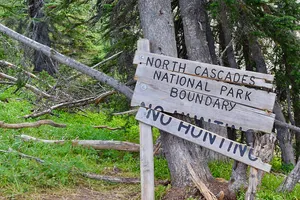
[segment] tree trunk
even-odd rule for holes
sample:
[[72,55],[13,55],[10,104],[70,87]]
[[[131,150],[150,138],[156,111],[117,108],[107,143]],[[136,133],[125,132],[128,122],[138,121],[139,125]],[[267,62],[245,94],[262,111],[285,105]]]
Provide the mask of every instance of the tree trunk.
[[281,184],[277,190],[277,191],[282,192],[287,192],[285,191],[291,192],[300,179],[300,161],[298,161],[296,166],[295,167],[285,179]]
[[[275,122],[275,127],[277,131],[277,137],[281,151],[281,155],[282,161],[286,164],[291,164],[295,165],[295,161],[294,156],[293,147],[291,134],[288,128],[286,127],[278,126]],[[286,123],[284,116],[281,109],[280,105],[276,100],[274,107],[274,113],[276,114],[275,119],[276,119],[282,122]]]
[[227,66],[233,68],[238,68],[238,66],[236,62],[233,47],[233,45],[230,25],[228,21],[227,10],[226,2],[222,0],[219,1],[220,5],[220,17],[219,21],[220,25],[220,41],[222,49],[223,52],[225,49],[225,57],[221,58],[223,61],[224,66]]
[[[28,0],[29,15],[32,19],[31,29],[32,28],[31,38],[36,41],[47,46],[51,47],[51,42],[49,36],[48,25],[46,21],[45,20],[45,16],[43,12],[44,1],[42,0]],[[57,66],[56,62],[38,50],[35,50],[34,55],[33,61],[34,67],[33,71],[38,72],[40,72],[44,70],[48,72],[50,75],[54,75],[57,71]]]

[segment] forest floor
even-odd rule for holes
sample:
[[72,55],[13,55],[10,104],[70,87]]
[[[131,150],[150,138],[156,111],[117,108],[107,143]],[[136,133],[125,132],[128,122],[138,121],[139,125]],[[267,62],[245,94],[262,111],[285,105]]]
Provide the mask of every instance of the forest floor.
[[[41,126],[37,128],[11,129],[0,129],[0,171],[0,199],[18,199],[47,200],[64,199],[69,200],[102,199],[110,200],[121,199],[140,199],[140,184],[132,184],[112,183],[86,178],[80,174],[89,173],[119,177],[139,178],[139,153],[111,150],[96,150],[73,145],[69,142],[62,144],[48,144],[40,142],[27,142],[17,137],[23,134],[38,138],[52,140],[72,140],[76,139],[85,140],[104,140],[125,141],[139,143],[139,135],[138,124],[133,116],[111,116],[111,110],[104,106],[90,106],[78,112],[69,111],[53,111],[53,115],[45,115],[35,119],[24,119],[23,116],[31,113],[34,108],[32,101],[28,100],[28,96],[12,94],[15,89],[13,88],[0,93],[0,121],[7,123],[33,122],[43,119],[49,119],[62,124],[67,124],[66,128],[59,128],[48,126]],[[291,170],[281,164],[280,158],[275,157],[272,162],[272,173],[265,175],[257,195],[261,199],[274,199],[278,200],[295,199],[300,199],[300,185],[297,185],[293,192],[280,194],[275,191],[283,179],[283,174],[287,174]],[[231,172],[232,161],[227,163],[213,162],[209,165],[213,176],[229,180]],[[155,180],[171,180],[166,160],[156,155],[154,160],[155,168]],[[162,199],[171,186],[158,185],[155,189],[155,199]],[[44,163],[39,163],[32,159],[22,158],[17,152],[43,159]],[[121,128],[116,130],[98,129],[93,128],[98,125]],[[158,130],[154,129],[154,141],[158,136]],[[4,153],[9,149],[13,149],[16,153]],[[244,193],[239,193],[239,199],[243,199]]]

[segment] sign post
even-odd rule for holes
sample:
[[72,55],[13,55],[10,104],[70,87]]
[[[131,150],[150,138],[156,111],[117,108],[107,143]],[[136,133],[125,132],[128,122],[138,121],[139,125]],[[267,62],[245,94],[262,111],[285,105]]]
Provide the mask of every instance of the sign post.
[[[141,199],[144,200],[154,200],[154,170],[153,149],[152,128],[150,125],[146,124],[143,122],[139,121],[140,137],[140,162],[141,184]],[[142,39],[138,41],[138,45],[137,46],[140,51],[150,52],[150,48],[149,41],[145,39]]]

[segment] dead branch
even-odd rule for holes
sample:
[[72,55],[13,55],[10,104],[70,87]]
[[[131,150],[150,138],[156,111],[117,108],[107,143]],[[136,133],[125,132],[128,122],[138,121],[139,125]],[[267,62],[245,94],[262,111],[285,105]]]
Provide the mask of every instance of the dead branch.
[[34,141],[46,143],[57,144],[63,144],[69,142],[70,142],[75,146],[81,146],[89,148],[92,148],[96,150],[112,149],[133,152],[139,152],[140,148],[139,144],[131,143],[132,142],[115,141],[95,140],[49,140],[39,139],[31,136],[25,135],[19,135],[21,136],[16,136],[22,139],[24,141]]
[[45,161],[39,158],[28,155],[22,153],[12,149],[13,148],[9,148],[6,152],[6,150],[0,150],[0,152],[7,153],[15,153],[21,157],[26,158],[28,158],[34,160],[40,163],[44,163]]
[[[92,179],[106,181],[110,182],[119,183],[135,184],[139,184],[140,183],[140,179],[138,178],[132,178],[118,177],[102,175],[87,173],[81,173],[83,176]],[[171,182],[167,180],[157,180],[156,182],[155,180],[155,185],[163,185],[165,186],[169,184]]]
[[137,113],[138,109],[134,109],[134,110],[125,111],[125,112],[114,113],[112,114],[116,116],[117,115],[133,114]]
[[[124,52],[122,51],[121,51],[117,53],[102,61],[98,63],[91,67],[93,69],[100,65],[104,64],[104,63],[108,62],[108,61],[113,59],[122,53]],[[68,81],[69,81],[82,75],[82,73],[77,73],[79,74],[76,74],[66,79]]]
[[115,127],[115,128],[103,125],[98,125],[100,126],[93,126],[94,128],[101,129],[115,130],[121,129],[121,127]]
[[49,125],[54,127],[63,128],[67,126],[64,124],[60,124],[53,122],[55,121],[49,120],[40,120],[36,122],[21,123],[17,124],[9,124],[5,123],[2,121],[0,121],[0,128],[13,129],[27,128],[31,128],[40,127],[42,125]]
[[121,83],[112,77],[109,76],[101,72],[91,68],[71,58],[66,56],[47,46],[37,42],[18,33],[1,24],[0,25],[0,32],[1,32],[6,35],[36,50],[40,51],[44,54],[60,63],[64,64],[81,72],[101,82],[109,85],[126,96],[128,99],[132,99],[133,91],[128,87],[125,84]]
[[91,97],[74,101],[70,102],[66,102],[58,104],[55,105],[50,107],[50,108],[43,111],[27,115],[24,116],[24,118],[33,118],[41,116],[47,114],[49,114],[54,110],[56,109],[67,108],[65,107],[70,108],[84,106],[93,103],[97,101],[101,101],[104,98],[114,93],[116,91],[110,91],[103,93],[96,97]]
[[38,77],[30,72],[27,71],[9,62],[2,60],[0,60],[0,66],[5,66],[15,69],[22,70],[24,73],[30,77],[35,79],[40,80]]
[[[26,83],[24,87],[32,91],[32,92],[45,98],[51,99],[55,99],[55,97],[51,95],[46,93],[47,92],[42,91],[35,87],[31,85]],[[0,71],[0,77],[3,78],[16,82],[17,80],[17,78],[10,76],[4,73],[1,73]]]
[[275,119],[275,122],[274,123],[279,126],[287,128],[289,128],[289,129],[294,131],[300,133],[300,128],[296,126],[286,123],[283,122]]
[[191,163],[186,162],[187,167],[190,173],[192,180],[197,187],[201,193],[205,198],[205,199],[210,200],[218,200],[217,198],[205,185],[196,174],[191,165],[189,164]]

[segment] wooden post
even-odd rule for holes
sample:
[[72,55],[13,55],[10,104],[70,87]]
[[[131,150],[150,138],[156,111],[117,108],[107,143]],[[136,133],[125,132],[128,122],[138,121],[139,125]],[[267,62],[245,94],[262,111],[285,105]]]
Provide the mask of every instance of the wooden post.
[[[141,199],[144,200],[154,200],[154,171],[153,150],[153,146],[152,131],[151,126],[148,125],[143,123],[144,122],[139,122],[140,134],[140,162],[141,184]],[[137,46],[139,51],[150,52],[150,49],[149,40],[145,39],[140,39]]]

